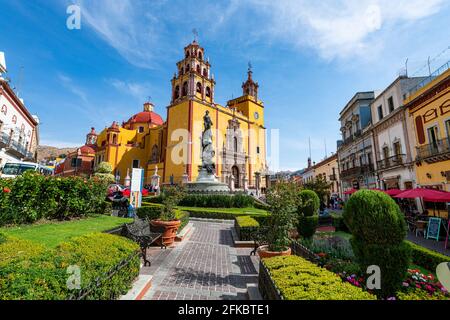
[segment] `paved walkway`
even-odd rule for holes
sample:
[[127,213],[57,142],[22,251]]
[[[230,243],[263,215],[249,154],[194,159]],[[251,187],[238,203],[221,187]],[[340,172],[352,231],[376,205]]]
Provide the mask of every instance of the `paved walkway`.
[[233,248],[232,233],[233,224],[228,222],[222,223],[217,223],[197,221],[192,221],[193,229],[187,238],[173,248],[163,250],[156,248],[149,249],[149,258],[153,266],[141,269],[141,273],[153,275],[152,287],[143,299],[160,300],[190,300],[247,299],[246,288],[246,283],[257,283],[257,258],[249,256],[251,249],[247,248]]
[[436,251],[445,255],[450,256],[450,244],[446,250],[444,247],[444,241],[437,241],[433,239],[427,239],[420,235],[416,237],[414,233],[410,232],[408,232],[407,239],[415,243],[431,250]]

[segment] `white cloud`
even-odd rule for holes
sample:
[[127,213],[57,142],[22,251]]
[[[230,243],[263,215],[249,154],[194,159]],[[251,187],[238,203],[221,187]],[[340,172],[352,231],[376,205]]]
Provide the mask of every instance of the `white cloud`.
[[[82,24],[86,23],[91,28],[112,47],[118,51],[125,59],[132,64],[139,67],[151,69],[155,67],[154,59],[153,58],[162,48],[162,43],[160,39],[162,28],[162,23],[153,13],[150,6],[143,6],[142,1],[124,0],[113,0],[89,1],[79,0],[78,2],[81,7],[82,20]],[[151,4],[157,4],[161,1],[155,1]]]
[[61,80],[62,85],[85,103],[87,103],[87,97],[85,91],[80,88],[74,84],[71,78],[63,74],[58,74],[58,79]]
[[119,91],[130,95],[137,99],[138,101],[143,102],[148,99],[148,98],[152,93],[152,85],[149,83],[141,83],[125,81],[117,79],[106,79],[105,81],[115,88]]
[[378,51],[383,48],[383,36],[401,23],[412,22],[435,14],[444,4],[444,0],[430,0],[425,2],[421,0],[399,0],[395,1],[381,0],[312,1],[302,0],[296,1],[282,0],[278,1],[262,0],[254,0],[269,17],[269,21],[264,25],[269,26],[266,30],[272,37],[278,38],[290,43],[297,47],[311,47],[319,52],[321,57],[328,60],[336,58],[351,58],[356,56],[369,58],[377,55]]

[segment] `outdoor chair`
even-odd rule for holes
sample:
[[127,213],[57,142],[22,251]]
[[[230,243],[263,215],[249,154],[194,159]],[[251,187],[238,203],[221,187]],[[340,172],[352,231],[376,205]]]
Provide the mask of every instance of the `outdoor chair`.
[[[122,231],[122,235],[126,237],[131,239],[136,242],[140,245],[141,253],[142,257],[144,261],[144,266],[151,266],[151,262],[147,258],[147,248],[156,241],[161,238],[164,231],[164,227],[160,228],[151,226],[148,219],[141,219],[136,217],[133,223],[124,225]],[[166,248],[165,244],[161,241],[161,249]]]
[[415,226],[415,232],[416,238],[421,232],[424,238],[425,236],[426,238],[426,232],[427,222],[425,221],[416,221]]

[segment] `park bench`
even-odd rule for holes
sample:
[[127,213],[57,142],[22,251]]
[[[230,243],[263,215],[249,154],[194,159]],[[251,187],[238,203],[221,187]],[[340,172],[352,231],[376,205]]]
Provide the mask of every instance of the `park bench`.
[[[144,262],[144,266],[150,266],[151,262],[147,258],[147,248],[156,241],[161,238],[164,231],[164,227],[157,227],[151,226],[148,219],[141,219],[136,217],[133,223],[124,225],[122,231],[122,235],[136,242],[140,245],[141,252]],[[166,248],[165,244],[161,241],[161,249]]]
[[251,251],[250,255],[256,255],[257,250],[260,246],[268,244],[267,240],[268,226],[264,226],[259,228],[252,233],[250,237],[251,237],[252,241],[254,241],[254,249]]

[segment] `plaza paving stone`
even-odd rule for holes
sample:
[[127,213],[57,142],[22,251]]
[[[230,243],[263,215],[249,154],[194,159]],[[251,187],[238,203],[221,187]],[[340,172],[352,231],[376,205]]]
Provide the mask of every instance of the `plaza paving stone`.
[[179,243],[175,247],[166,249],[151,248],[148,253],[148,259],[153,262],[151,267],[142,268],[141,273],[153,275],[152,287],[144,297],[144,299],[157,300],[212,300],[247,299],[246,290],[247,283],[257,283],[257,276],[258,258],[249,255],[251,248],[237,248],[233,247],[232,233],[233,223],[229,222],[218,223],[212,222],[192,221],[193,229],[186,239]]

